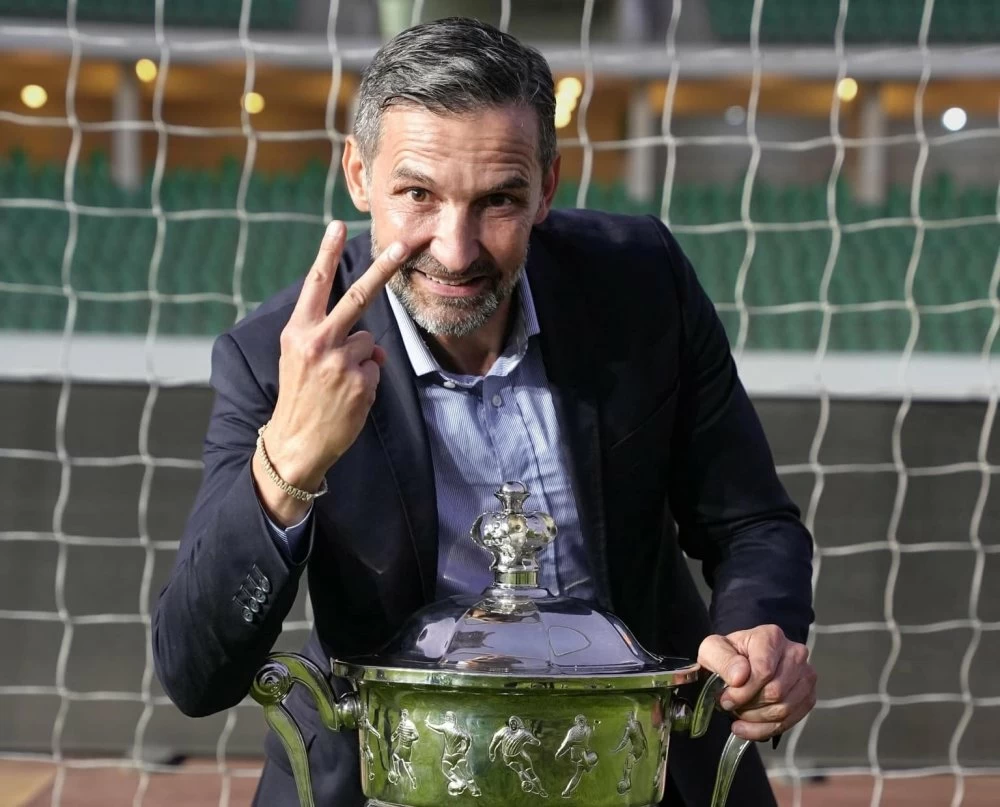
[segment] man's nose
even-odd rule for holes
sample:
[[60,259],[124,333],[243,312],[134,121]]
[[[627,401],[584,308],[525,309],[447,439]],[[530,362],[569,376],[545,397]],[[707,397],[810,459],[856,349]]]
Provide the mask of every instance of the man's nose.
[[478,225],[468,211],[452,208],[441,215],[430,248],[431,255],[450,272],[458,274],[467,269],[471,263],[479,257]]

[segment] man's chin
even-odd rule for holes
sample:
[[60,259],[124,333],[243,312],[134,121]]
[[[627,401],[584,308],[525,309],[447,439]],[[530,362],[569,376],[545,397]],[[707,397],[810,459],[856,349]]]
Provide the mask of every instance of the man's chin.
[[414,294],[411,286],[405,295],[398,295],[412,319],[425,331],[434,335],[462,336],[472,332],[484,323],[495,309],[489,294],[477,296],[473,298],[447,297],[433,297],[424,292]]
[[443,310],[439,309],[433,310],[421,309],[413,319],[422,329],[431,335],[459,337],[468,335],[483,325],[488,318],[479,310],[457,311],[453,306]]

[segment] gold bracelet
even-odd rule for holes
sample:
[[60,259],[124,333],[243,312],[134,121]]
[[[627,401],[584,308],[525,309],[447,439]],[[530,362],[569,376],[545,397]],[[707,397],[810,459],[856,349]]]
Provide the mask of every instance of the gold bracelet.
[[309,502],[326,493],[328,489],[325,477],[322,481],[320,489],[314,493],[306,491],[292,485],[280,477],[272,465],[264,446],[263,435],[269,423],[266,423],[259,428],[256,446],[265,472],[270,480],[287,495],[300,501]]

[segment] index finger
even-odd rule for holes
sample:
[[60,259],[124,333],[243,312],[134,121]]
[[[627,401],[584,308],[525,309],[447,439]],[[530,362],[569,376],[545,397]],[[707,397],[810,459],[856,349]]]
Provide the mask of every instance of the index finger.
[[750,664],[744,655],[740,653],[738,648],[724,636],[718,635],[710,635],[704,639],[699,648],[698,655],[698,663],[710,671],[718,673],[729,686],[739,686],[745,684],[750,675]]
[[341,221],[333,221],[327,227],[316,258],[305,279],[297,302],[292,314],[292,318],[307,318],[312,321],[318,321],[325,316],[333,279],[344,244],[346,233],[346,226]]
[[778,675],[781,669],[784,656],[784,643],[773,634],[759,633],[751,637],[746,649],[747,658],[750,664],[750,677],[744,684],[729,687],[725,694],[724,700],[728,701],[736,708],[747,706],[758,697],[766,685]]
[[334,340],[338,342],[343,340],[367,309],[375,297],[385,286],[398,269],[408,253],[406,245],[401,242],[395,242],[388,247],[374,260],[369,268],[349,287],[327,316],[326,321]]

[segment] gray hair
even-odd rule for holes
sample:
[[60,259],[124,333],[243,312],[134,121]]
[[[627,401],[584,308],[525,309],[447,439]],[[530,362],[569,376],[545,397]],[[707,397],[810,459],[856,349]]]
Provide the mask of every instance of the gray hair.
[[415,26],[403,31],[381,47],[363,74],[359,90],[359,103],[354,125],[354,133],[365,163],[370,165],[377,152],[384,109],[397,104],[415,105],[437,114],[462,114],[490,107],[512,104],[534,109],[538,119],[539,162],[546,171],[556,157],[555,96],[552,75],[547,63],[539,51],[486,23],[469,18],[449,17]]

